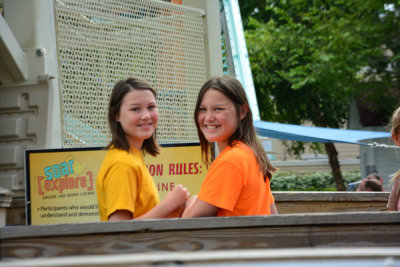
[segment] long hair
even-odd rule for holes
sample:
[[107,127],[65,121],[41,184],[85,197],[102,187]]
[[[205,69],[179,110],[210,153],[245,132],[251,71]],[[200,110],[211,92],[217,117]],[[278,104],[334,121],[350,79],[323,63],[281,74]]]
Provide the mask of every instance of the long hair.
[[[131,77],[124,79],[117,82],[114,87],[110,98],[108,112],[108,120],[112,136],[112,140],[106,147],[107,150],[113,147],[128,151],[130,147],[124,131],[120,123],[116,120],[116,116],[119,114],[123,99],[126,94],[134,90],[147,90],[151,91],[155,98],[157,97],[156,91],[145,81],[138,78]],[[156,132],[154,132],[152,136],[144,141],[143,144],[142,151],[145,151],[154,156],[160,153],[159,147],[156,141]]]
[[[389,128],[390,126],[392,136],[397,136],[395,137],[400,138],[400,105],[393,113],[390,121]],[[392,176],[394,177],[390,180],[390,184],[392,184],[396,178],[399,178],[400,180],[400,169]]]
[[[261,172],[263,173],[264,180],[265,182],[266,178],[271,179],[272,175],[276,168],[271,165],[262,146],[257,139],[256,133],[253,124],[252,112],[249,106],[246,94],[240,82],[235,78],[231,76],[226,76],[222,77],[213,77],[205,83],[199,91],[194,114],[194,118],[200,143],[203,161],[208,165],[210,161],[210,151],[211,145],[206,139],[203,133],[201,132],[198,118],[200,106],[205,93],[210,89],[216,90],[222,93],[231,100],[234,105],[237,115],[237,119],[239,120],[238,127],[234,133],[228,138],[228,145],[233,146],[236,141],[241,141],[251,148],[255,156]],[[245,117],[240,121],[240,111],[243,106],[249,107],[249,109]]]

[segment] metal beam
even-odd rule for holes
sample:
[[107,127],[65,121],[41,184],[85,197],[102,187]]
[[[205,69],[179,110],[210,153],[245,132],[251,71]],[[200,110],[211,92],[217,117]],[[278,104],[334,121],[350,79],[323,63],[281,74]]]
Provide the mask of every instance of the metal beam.
[[257,121],[261,119],[260,118],[259,110],[253,81],[247,49],[242,23],[238,1],[236,0],[223,0],[224,8],[229,36],[235,70],[235,74],[237,79],[241,82],[246,92],[247,97],[253,114],[253,120]]
[[0,56],[14,81],[23,81],[27,79],[27,61],[25,52],[22,49],[14,35],[10,29],[7,23],[1,15],[0,18]]

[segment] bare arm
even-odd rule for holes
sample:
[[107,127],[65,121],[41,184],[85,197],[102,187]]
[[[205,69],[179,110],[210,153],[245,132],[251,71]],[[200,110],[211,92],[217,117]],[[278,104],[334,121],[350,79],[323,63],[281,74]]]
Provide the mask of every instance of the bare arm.
[[387,210],[390,211],[398,211],[399,204],[400,198],[400,185],[399,183],[400,177],[396,178],[396,179],[391,191],[389,197],[387,204]]
[[[215,216],[217,213],[219,208],[210,204],[199,199],[198,200],[196,196],[193,196],[188,200],[186,209],[184,211],[182,215],[182,218],[196,217]],[[271,215],[278,214],[278,212],[275,203],[272,203],[270,206]]]
[[131,220],[133,218],[133,214],[130,211],[126,210],[118,210],[114,212],[108,217],[108,221],[116,221],[127,220]]
[[271,215],[275,215],[278,214],[278,213],[275,203],[272,203],[270,206]]
[[152,209],[146,213],[138,217],[134,217],[134,216],[130,211],[124,210],[118,210],[111,214],[108,219],[110,221],[115,221],[137,219],[165,218],[171,215],[171,217],[175,217],[180,215],[179,212],[183,207],[189,197],[189,194],[186,188],[185,189],[182,185],[178,185],[170,192],[167,195],[159,204]]
[[218,212],[219,208],[201,200],[194,196],[188,202],[187,206],[184,211],[182,215],[182,218],[198,217],[215,216],[216,216],[217,212]]

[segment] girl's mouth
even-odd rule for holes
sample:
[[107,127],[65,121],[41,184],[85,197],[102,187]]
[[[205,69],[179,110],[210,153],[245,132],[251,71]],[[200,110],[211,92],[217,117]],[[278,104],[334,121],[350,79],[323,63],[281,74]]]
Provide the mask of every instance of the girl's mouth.
[[217,125],[205,125],[205,128],[210,129],[215,129],[220,127]]
[[140,127],[150,127],[154,124],[150,123],[147,123],[149,124],[143,124],[137,125]]

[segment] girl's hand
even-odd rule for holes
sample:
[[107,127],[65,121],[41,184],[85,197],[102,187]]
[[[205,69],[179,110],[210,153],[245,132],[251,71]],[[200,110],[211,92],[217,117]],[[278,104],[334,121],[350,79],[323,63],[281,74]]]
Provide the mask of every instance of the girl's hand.
[[169,217],[180,217],[184,209],[187,200],[189,199],[190,195],[187,189],[181,185],[177,185],[172,191],[168,193],[164,200],[162,201],[166,208],[170,210],[168,218]]

